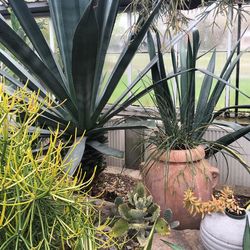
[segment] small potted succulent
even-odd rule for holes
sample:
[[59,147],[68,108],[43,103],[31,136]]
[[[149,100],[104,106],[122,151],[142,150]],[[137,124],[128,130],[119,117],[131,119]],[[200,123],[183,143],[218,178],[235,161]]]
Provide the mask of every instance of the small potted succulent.
[[235,197],[232,190],[226,186],[220,193],[219,197],[212,196],[211,200],[206,202],[202,202],[201,200],[194,196],[194,192],[190,189],[185,192],[184,201],[184,205],[192,215],[199,213],[202,215],[203,219],[201,223],[200,232],[201,240],[206,249],[211,249],[215,250],[224,249],[230,249],[235,250],[242,249],[250,249],[250,238],[249,219],[250,213],[245,210],[245,208],[240,207],[238,202]]

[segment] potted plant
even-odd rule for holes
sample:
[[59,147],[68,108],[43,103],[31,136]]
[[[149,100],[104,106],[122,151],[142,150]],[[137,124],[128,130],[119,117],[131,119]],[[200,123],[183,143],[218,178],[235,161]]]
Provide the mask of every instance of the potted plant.
[[189,189],[185,192],[184,199],[184,205],[192,215],[199,213],[202,215],[203,219],[201,223],[200,232],[201,240],[206,249],[212,249],[216,250],[223,249],[230,249],[234,250],[241,249],[249,249],[250,245],[249,237],[250,233],[249,228],[249,222],[248,218],[250,213],[240,206],[234,195],[232,190],[226,186],[220,193],[219,197],[212,196],[212,199],[206,202],[202,202],[201,200],[194,196],[193,191]]
[[[166,75],[161,48],[160,35],[156,32],[157,53],[151,33],[148,33],[148,42],[150,58],[158,57],[158,63],[152,67],[152,79],[154,84],[147,89],[154,89],[155,97],[155,103],[158,109],[162,123],[150,135],[147,139],[149,152],[148,157],[142,169],[145,184],[153,196],[156,203],[158,203],[163,211],[169,206],[172,210],[176,220],[180,221],[181,228],[195,228],[199,227],[200,217],[191,218],[185,209],[182,205],[184,191],[190,187],[192,188],[197,196],[203,200],[207,200],[211,199],[212,189],[216,184],[218,179],[218,169],[211,166],[206,159],[222,149],[239,159],[248,172],[250,171],[247,165],[234,151],[227,147],[231,143],[250,131],[250,125],[243,127],[237,124],[237,130],[213,142],[206,141],[203,136],[209,126],[217,122],[215,119],[218,115],[233,107],[228,107],[215,112],[215,108],[221,96],[229,78],[240,56],[232,60],[236,47],[233,50],[226,62],[219,77],[214,74],[215,66],[216,51],[214,50],[206,70],[196,68],[196,63],[199,58],[198,54],[199,50],[200,40],[198,29],[192,32],[192,42],[188,35],[186,44],[182,44],[182,48],[180,54],[180,68],[177,67],[177,61],[173,48],[171,51],[173,70],[173,74]],[[200,90],[196,83],[196,72],[201,72],[205,75]],[[170,85],[169,80],[172,77],[176,81],[177,98],[176,100]],[[250,108],[249,104],[238,108]]]

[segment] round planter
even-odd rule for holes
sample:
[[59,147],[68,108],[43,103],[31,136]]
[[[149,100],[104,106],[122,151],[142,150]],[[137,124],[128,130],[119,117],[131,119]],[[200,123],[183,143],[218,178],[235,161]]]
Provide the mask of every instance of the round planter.
[[[236,219],[232,218],[225,214],[219,213],[213,213],[213,214],[205,216],[201,223],[200,232],[200,236],[202,243],[207,250],[242,250],[243,237],[246,221],[246,216],[242,219]],[[248,215],[250,219],[250,212],[247,212],[247,217]]]
[[217,184],[218,178],[218,169],[210,165],[209,162],[204,159],[205,153],[203,147],[200,146],[191,150],[172,150],[167,156],[166,152],[156,159],[151,161],[145,168],[143,179],[146,186],[152,194],[154,201],[160,205],[162,215],[167,208],[171,208],[173,212],[173,219],[180,222],[178,229],[195,229],[199,228],[201,217],[197,216],[194,217],[190,215],[183,205],[184,192],[189,188],[193,189],[195,196],[199,198],[203,201],[208,201],[211,197],[213,187]]

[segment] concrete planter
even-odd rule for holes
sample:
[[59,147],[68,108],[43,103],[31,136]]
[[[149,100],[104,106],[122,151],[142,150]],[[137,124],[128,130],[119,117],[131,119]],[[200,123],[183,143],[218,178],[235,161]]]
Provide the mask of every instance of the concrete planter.
[[[205,216],[201,223],[200,230],[200,235],[201,241],[204,246],[206,250],[241,250],[242,248],[243,238],[246,221],[246,217],[242,219],[237,219],[231,218],[225,214],[219,213],[213,213],[213,214]],[[248,215],[250,219],[250,212],[247,212],[247,217]]]

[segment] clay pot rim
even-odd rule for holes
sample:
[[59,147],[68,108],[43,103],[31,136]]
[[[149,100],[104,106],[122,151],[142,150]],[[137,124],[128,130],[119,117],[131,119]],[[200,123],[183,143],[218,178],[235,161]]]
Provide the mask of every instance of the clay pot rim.
[[[196,162],[201,160],[204,159],[205,155],[205,151],[203,146],[200,145],[195,148],[191,149],[177,150],[173,150],[162,152],[162,154],[158,157],[154,157],[156,160],[166,162],[177,163]],[[156,150],[158,150],[156,146],[152,145],[149,150],[151,151],[152,155],[153,155]]]

